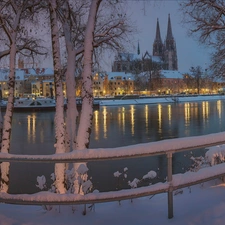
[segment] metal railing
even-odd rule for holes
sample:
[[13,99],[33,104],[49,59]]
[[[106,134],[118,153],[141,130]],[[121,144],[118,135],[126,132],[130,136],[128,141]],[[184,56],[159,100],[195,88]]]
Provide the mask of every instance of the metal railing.
[[11,194],[0,192],[0,202],[12,204],[29,205],[65,205],[90,204],[126,200],[167,192],[168,194],[168,218],[173,218],[173,191],[181,188],[186,187],[221,177],[225,177],[225,164],[221,164],[199,170],[198,172],[187,172],[183,174],[172,174],[172,158],[174,153],[184,151],[191,150],[224,144],[225,142],[225,132],[221,132],[221,133],[190,137],[165,140],[161,141],[135,145],[108,149],[95,149],[77,150],[69,153],[48,155],[19,155],[3,153],[0,153],[0,162],[21,162],[50,163],[65,163],[88,162],[92,161],[115,160],[127,158],[135,158],[167,154],[167,180],[164,184],[160,182],[147,187],[140,187],[134,189],[96,193],[89,193],[85,195],[71,194],[59,194],[47,192],[41,192],[33,194]]

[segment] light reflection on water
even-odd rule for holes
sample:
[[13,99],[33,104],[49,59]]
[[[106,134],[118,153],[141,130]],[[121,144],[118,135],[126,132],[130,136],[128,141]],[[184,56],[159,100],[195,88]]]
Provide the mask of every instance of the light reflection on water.
[[36,135],[36,115],[34,114],[32,115],[28,115],[27,118],[27,132],[28,130],[27,141],[29,143],[35,143]]
[[[224,126],[225,102],[220,100],[209,102],[198,102],[150,105],[110,106],[104,106],[94,112],[93,123],[93,127],[91,137],[90,148],[105,148],[122,146],[155,141],[171,138],[199,135],[224,131]],[[39,112],[35,113],[15,113],[13,121],[13,127],[11,147],[11,153],[20,154],[50,154],[54,153],[54,112]],[[118,170],[122,171],[124,167],[128,167],[128,179],[139,178],[151,170],[155,170],[158,174],[157,180],[163,180],[166,175],[166,171],[162,169],[166,167],[166,159],[164,156],[116,161],[96,162],[88,163],[89,170],[89,174],[95,187],[100,190],[111,190],[116,188],[118,184],[118,180],[113,177],[113,173]],[[17,193],[30,193],[38,191],[35,185],[37,176],[45,174],[50,184],[49,174],[53,172],[53,164],[40,164],[30,163],[25,165],[20,163],[12,163],[10,175],[10,192]],[[177,153],[173,160],[173,168],[174,172],[184,172],[190,164],[189,157],[191,153]],[[121,187],[127,187],[127,181],[119,181]],[[23,187],[18,190],[17,187],[19,184]]]
[[222,114],[221,116],[222,113],[222,107],[221,100],[217,101],[217,107],[219,122],[220,125],[221,123]]

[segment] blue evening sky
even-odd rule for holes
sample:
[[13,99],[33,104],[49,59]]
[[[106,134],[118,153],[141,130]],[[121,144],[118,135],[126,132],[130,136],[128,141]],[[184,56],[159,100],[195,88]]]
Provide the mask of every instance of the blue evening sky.
[[[187,32],[187,28],[182,23],[181,25],[182,15],[179,9],[179,4],[180,0],[159,0],[157,1],[152,0],[148,1],[130,1],[129,4],[133,19],[136,23],[140,32],[134,36],[135,43],[139,41],[141,54],[147,50],[152,55],[152,46],[154,41],[156,30],[156,25],[157,17],[159,20],[162,42],[163,40],[163,43],[166,37],[168,18],[168,14],[170,14],[173,35],[176,41],[178,58],[178,70],[182,72],[189,71],[191,66],[201,66],[204,70],[209,65],[210,51],[205,46],[201,45],[192,37],[188,37]],[[136,53],[136,49],[133,49],[134,53]]]

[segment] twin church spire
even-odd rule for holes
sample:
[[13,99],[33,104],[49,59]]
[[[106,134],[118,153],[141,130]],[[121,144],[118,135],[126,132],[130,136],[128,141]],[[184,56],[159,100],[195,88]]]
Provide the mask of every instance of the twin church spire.
[[178,70],[177,56],[176,43],[172,33],[172,29],[170,15],[169,13],[168,18],[167,34],[166,37],[165,42],[163,43],[161,38],[159,22],[158,17],[157,19],[156,30],[156,34],[155,39],[153,45],[153,56],[157,56],[160,57],[163,62],[163,69],[170,70]]
[[159,21],[157,17],[156,33],[155,40],[153,46],[153,56],[162,56],[163,52],[163,47],[164,49],[163,43],[161,37],[160,30]]
[[168,20],[167,33],[166,40],[172,40],[173,38],[172,29],[170,17],[170,13],[168,16]]

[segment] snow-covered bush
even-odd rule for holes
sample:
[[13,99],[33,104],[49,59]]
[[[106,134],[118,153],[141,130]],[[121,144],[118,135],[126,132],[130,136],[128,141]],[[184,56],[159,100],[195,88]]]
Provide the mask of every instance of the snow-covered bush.
[[114,177],[120,177],[121,174],[123,174],[118,171],[117,170],[114,174]]
[[128,168],[126,167],[122,170],[124,171],[119,172],[119,171],[114,172],[113,175],[116,179],[117,177],[117,182],[116,189],[120,189],[121,181],[122,180],[126,179],[127,177]]
[[[87,175],[88,169],[84,164],[81,164],[76,172],[80,175],[76,178],[79,180],[80,188],[82,188],[83,193],[85,194],[91,191],[92,186],[92,182],[86,178],[89,176]],[[66,180],[65,178],[66,183],[66,187],[67,193],[73,193],[74,191],[73,187],[75,179],[75,175],[73,167],[71,170],[66,170],[65,173]],[[36,185],[39,189],[44,190],[42,189],[47,188],[46,183],[46,179],[44,175],[40,176],[38,176],[37,179],[38,184]],[[51,192],[56,192],[55,183],[55,175],[53,172],[50,176],[53,182],[51,185],[50,189],[47,190]]]
[[205,158],[208,163],[210,163],[211,166],[222,163],[225,161],[225,144],[222,145],[214,146],[207,148],[208,150],[205,154]]
[[137,186],[140,181],[139,179],[135,178],[134,179],[132,182],[128,181],[128,185],[132,188],[137,188]]
[[190,158],[193,162],[193,164],[191,166],[190,171],[194,171],[195,172],[202,168],[206,167],[211,166],[225,162],[225,144],[221,145],[213,146],[205,149],[207,150],[204,157],[203,156],[195,157],[191,156]]
[[[157,175],[157,173],[155,171],[151,170],[140,179],[136,178],[133,179],[133,181],[128,181],[127,184],[132,188],[137,188],[139,183],[140,183],[147,180],[148,179],[154,179]],[[117,189],[119,188],[119,182],[121,181],[120,178],[123,177],[123,180],[127,178],[127,175],[128,169],[129,168],[125,167],[122,172],[118,171],[114,172],[113,176],[114,175],[118,180]],[[151,185],[151,183],[148,184]]]
[[197,157],[191,156],[191,158],[190,158],[193,162],[193,163],[190,168],[190,171],[195,172],[196,172],[200,169],[206,167],[210,166],[209,165],[209,164],[205,159],[205,157],[201,156]]

